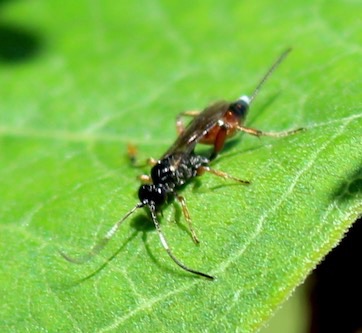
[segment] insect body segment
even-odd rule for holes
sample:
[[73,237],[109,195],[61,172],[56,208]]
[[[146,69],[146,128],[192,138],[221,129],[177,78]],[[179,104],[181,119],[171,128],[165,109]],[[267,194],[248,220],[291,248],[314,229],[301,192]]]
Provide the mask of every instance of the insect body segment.
[[[138,209],[144,207],[148,209],[162,245],[170,257],[179,267],[188,272],[210,279],[215,279],[211,275],[192,269],[183,264],[173,253],[161,229],[156,213],[159,212],[168,200],[174,198],[180,202],[184,216],[188,224],[194,241],[198,243],[199,241],[192,226],[190,215],[184,198],[178,194],[178,190],[190,180],[207,172],[217,176],[244,184],[250,183],[232,176],[224,172],[210,168],[209,164],[222,149],[226,140],[240,131],[257,136],[265,135],[278,137],[297,133],[303,129],[277,133],[271,132],[265,132],[244,126],[244,121],[250,105],[266,80],[291,50],[289,49],[284,52],[270,68],[258,84],[251,97],[243,96],[231,103],[225,101],[217,102],[200,112],[191,111],[182,113],[178,116],[176,124],[179,134],[176,140],[160,159],[152,162],[153,166],[149,176],[142,176],[142,180],[148,182],[139,187],[138,194],[139,202],[119,221],[109,230],[105,237],[94,246],[88,254],[78,259],[74,259],[62,253],[63,257],[69,261],[80,263],[88,260],[100,252],[117,231],[126,219]],[[195,148],[198,143],[213,145],[213,149],[210,156],[206,157],[195,152]],[[190,116],[194,119],[185,128],[181,120],[181,116]],[[133,146],[129,146],[130,161],[134,163],[136,150]]]
[[177,153],[171,154],[158,161],[156,165],[151,168],[151,174],[152,184],[141,185],[138,194],[140,201],[145,205],[152,204],[157,208],[163,205],[166,201],[168,197],[175,194],[177,189],[191,179],[197,176],[200,168],[208,165],[209,161],[207,158],[193,153],[190,154]]
[[201,138],[199,142],[203,144],[208,144],[214,146],[213,152],[210,157],[211,160],[215,158],[219,152],[223,149],[225,141],[229,138],[233,136],[239,131],[238,126],[244,122],[249,106],[249,105],[244,99],[240,99],[233,103],[229,103],[227,110],[216,124]]
[[241,99],[233,103],[228,103],[228,108],[213,127],[201,138],[199,142],[205,144],[209,144],[213,145],[217,139],[220,134],[220,131],[225,132],[225,139],[231,137],[236,134],[238,125],[244,122],[249,106],[246,102]]

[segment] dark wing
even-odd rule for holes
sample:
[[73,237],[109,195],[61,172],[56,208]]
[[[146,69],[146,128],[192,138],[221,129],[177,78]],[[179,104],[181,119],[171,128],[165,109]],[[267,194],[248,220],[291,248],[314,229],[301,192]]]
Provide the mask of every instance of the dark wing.
[[199,115],[194,118],[186,128],[183,133],[181,133],[173,144],[163,156],[163,158],[172,154],[177,153],[181,153],[188,154],[194,149],[196,145],[204,135],[208,133],[211,128],[220,120],[228,109],[231,103],[224,101],[220,101],[204,109]]

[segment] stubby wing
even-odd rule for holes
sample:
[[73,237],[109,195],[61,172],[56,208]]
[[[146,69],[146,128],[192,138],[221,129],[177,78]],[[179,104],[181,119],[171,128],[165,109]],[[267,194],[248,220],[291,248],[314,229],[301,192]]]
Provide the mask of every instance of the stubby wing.
[[213,126],[221,119],[228,109],[231,103],[225,101],[221,101],[215,103],[208,107],[203,110],[199,115],[194,118],[186,128],[183,133],[181,133],[173,144],[163,156],[162,158],[166,157],[172,154],[178,153],[182,153],[187,154],[191,152],[204,135],[208,133]]

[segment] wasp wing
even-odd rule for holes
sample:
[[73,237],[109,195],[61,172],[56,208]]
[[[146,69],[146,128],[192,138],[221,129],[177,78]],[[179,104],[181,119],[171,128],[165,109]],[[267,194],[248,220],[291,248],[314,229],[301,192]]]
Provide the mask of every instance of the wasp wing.
[[217,102],[206,108],[198,115],[194,118],[186,128],[178,137],[168,151],[164,154],[162,158],[166,157],[172,154],[179,153],[188,154],[194,149],[196,145],[201,139],[204,135],[208,133],[213,126],[222,118],[228,109],[231,103],[225,101],[221,101]]

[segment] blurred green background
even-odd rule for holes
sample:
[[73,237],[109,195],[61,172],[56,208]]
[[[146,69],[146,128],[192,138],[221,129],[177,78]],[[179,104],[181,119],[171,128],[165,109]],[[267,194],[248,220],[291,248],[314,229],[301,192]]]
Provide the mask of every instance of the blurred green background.
[[[94,331],[101,332],[125,329],[136,331],[198,330],[207,332],[228,331],[253,332],[265,324],[276,309],[281,309],[261,332],[306,332],[309,326],[309,301],[303,286],[281,307],[284,300],[337,241],[361,212],[360,167],[361,79],[361,4],[357,1],[257,1],[196,1],[188,2],[142,1],[130,3],[109,1],[44,1],[0,0],[0,175],[1,179],[0,238],[0,331]],[[220,187],[219,180],[205,178],[213,191],[185,189],[193,218],[203,240],[200,248],[194,248],[185,230],[166,223],[176,238],[172,244],[191,266],[216,269],[221,281],[216,285],[196,284],[172,267],[158,247],[157,239],[145,227],[144,215],[131,221],[107,254],[120,250],[120,255],[103,270],[79,286],[69,285],[93,272],[95,267],[74,267],[58,259],[56,249],[65,248],[76,253],[88,248],[122,214],[136,203],[137,176],[142,170],[131,170],[125,155],[126,146],[130,141],[139,147],[140,159],[160,156],[175,137],[174,118],[183,110],[201,108],[219,98],[231,99],[250,92],[273,60],[288,47],[293,47],[293,52],[258,98],[248,123],[266,130],[281,130],[303,126],[310,128],[306,135],[276,142],[244,138],[241,148],[231,145],[217,167],[244,178],[259,179],[251,188]],[[315,178],[308,174],[291,199],[291,206],[284,205],[268,225],[270,230],[241,263],[229,259],[229,274],[224,275],[222,253],[234,253],[252,237],[255,225],[246,221],[256,221],[285,190],[303,165],[303,157],[314,156],[315,146],[322,146],[334,135],[336,139],[316,167]],[[299,222],[291,219],[300,206],[302,221],[310,218],[303,205],[306,193],[314,209],[313,189],[317,175],[321,175],[326,189],[341,181],[340,193],[345,194],[334,221],[321,226],[319,243],[311,250],[314,237],[304,239],[293,248]],[[290,246],[292,258],[304,251],[307,257],[277,266],[283,256],[274,244],[279,242],[281,246]],[[168,208],[164,213],[166,222],[174,220]],[[332,163],[345,152],[337,166]],[[278,238],[279,228],[287,234]],[[232,289],[240,284],[239,294]],[[262,251],[270,245],[271,252]]]

